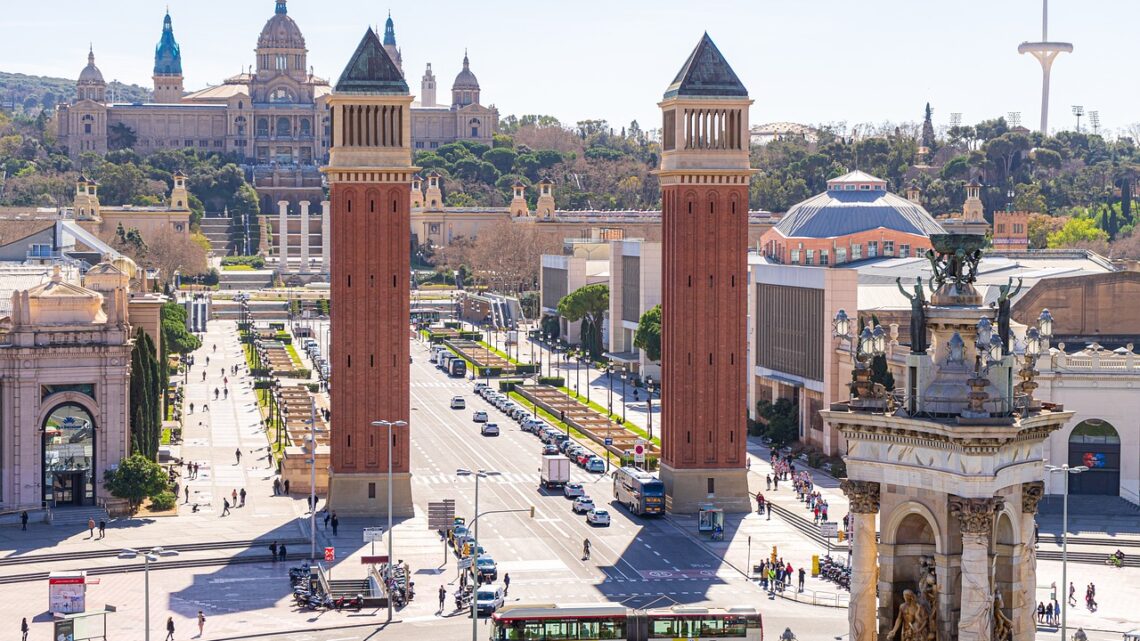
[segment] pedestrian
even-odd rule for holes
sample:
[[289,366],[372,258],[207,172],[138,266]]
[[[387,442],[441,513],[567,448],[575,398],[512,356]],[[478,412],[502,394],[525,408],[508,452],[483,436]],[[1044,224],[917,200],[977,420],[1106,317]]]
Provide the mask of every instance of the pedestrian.
[[195,462],[194,465],[194,471],[193,475],[194,479],[197,479],[199,474],[200,467],[199,463]]
[[241,508],[245,506],[247,493],[245,489],[246,488],[242,488],[239,493],[241,503],[240,504]]
[[208,404],[203,404],[203,411],[207,413],[209,413],[209,408]]
[[281,482],[280,478],[275,478],[273,482],[273,496],[279,496],[281,489]]
[[772,480],[771,475],[766,475],[766,491],[771,491]]
[[223,400],[228,399],[228,387],[224,387],[223,390]]
[[1076,605],[1075,592],[1075,586],[1073,582],[1070,582],[1068,600],[1070,605]]
[[779,476],[778,474],[773,480],[773,488],[774,490],[778,490]]
[[194,404],[195,403],[191,402],[189,404],[189,413],[192,414],[193,414],[194,408]]
[[29,518],[28,512],[26,510],[21,512],[20,518],[23,531],[26,531]]
[[27,641],[27,638],[29,630],[29,625],[25,616],[22,620],[21,625],[22,641]]
[[444,609],[445,605],[446,595],[446,590],[443,585],[441,585],[438,592],[439,600],[439,607],[438,612],[442,613]]
[[769,593],[773,595],[776,590],[776,571],[774,567],[770,566],[768,570]]
[[1053,604],[1053,625],[1057,625],[1061,613],[1059,603],[1054,596],[1052,606]]
[[166,625],[166,629],[168,633],[165,641],[173,641],[174,637],[175,626],[172,617],[168,617]]
[[767,520],[771,520],[772,508],[772,503],[766,501],[765,506],[766,504],[767,514]]
[[1054,612],[1052,601],[1046,606],[1042,605],[1040,608],[1041,613],[1044,615],[1045,622],[1050,625],[1052,624]]
[[207,375],[206,371],[203,371],[202,374],[202,380],[204,383],[205,379],[206,381]]
[[504,575],[504,597],[509,593],[510,578],[509,573]]
[[805,571],[802,566],[798,571],[798,590],[801,594],[804,591]]
[[[206,357],[206,365],[208,366],[210,362],[210,357],[208,354]],[[204,377],[205,376],[205,372],[203,372]]]
[[235,508],[238,507],[238,494],[236,488],[234,488],[231,493],[232,503],[232,504]]
[[199,637],[203,636],[204,632],[204,624],[206,619],[202,610],[199,610],[198,613],[197,618],[199,630]]
[[324,529],[328,530],[330,520],[331,518],[331,514],[330,512],[326,510],[325,515],[323,521],[323,525]]
[[278,544],[276,540],[275,540],[270,543],[269,549],[271,553],[271,558],[275,561],[277,560]]
[[216,344],[213,344],[213,352],[216,353]]
[[99,530],[99,538],[102,539],[105,537],[106,520],[101,519],[98,524]]
[[89,532],[89,538],[94,538],[94,531],[96,524],[93,518],[89,518],[88,524]]
[[188,484],[184,489],[185,500],[185,504],[189,502],[189,490]]
[[331,524],[334,536],[338,535],[337,534],[339,523],[339,519],[334,511],[331,518]]
[[590,560],[590,552],[591,546],[588,538],[584,540],[583,547],[583,560]]
[[228,500],[224,498],[223,501],[223,510],[221,516],[223,517],[229,514],[230,510],[230,504]]
[[286,544],[282,543],[278,549],[279,559],[284,562],[287,558]]
[[240,465],[241,461],[242,453],[240,449],[240,447],[239,447],[234,450],[236,451],[235,452],[236,464]]
[[1039,544],[1039,526],[1035,520],[1034,525],[1034,532],[1035,546]]
[[290,482],[287,478],[283,482],[283,489],[285,494],[288,495],[290,490],[289,489]]

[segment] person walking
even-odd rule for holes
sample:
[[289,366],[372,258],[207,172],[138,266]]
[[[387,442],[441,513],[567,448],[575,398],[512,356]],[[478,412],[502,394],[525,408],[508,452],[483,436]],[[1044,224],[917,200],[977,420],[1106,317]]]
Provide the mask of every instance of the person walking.
[[766,475],[766,491],[771,491],[772,479],[771,475],[769,474],[770,475]]
[[798,590],[801,594],[804,590],[805,576],[805,570],[802,566],[798,571]]
[[219,388],[215,387],[214,392],[214,400],[218,400],[220,393],[220,392]]
[[276,540],[275,540],[270,543],[269,549],[271,553],[271,558],[275,563],[277,559],[278,549],[278,544]]
[[195,403],[191,402],[189,404],[189,414],[193,414],[194,408],[194,404]]
[[208,404],[203,404],[203,412],[209,413],[209,408]]
[[771,520],[772,508],[772,503],[767,501],[766,500],[765,506],[766,504],[767,514],[767,520]]
[[96,524],[93,518],[89,518],[88,524],[89,532],[89,538],[94,538],[94,531]]
[[588,538],[583,541],[583,560],[589,560],[590,558],[591,545]]
[[1070,605],[1076,605],[1075,592],[1075,586],[1073,582],[1070,582],[1069,588],[1068,601]]
[[504,597],[509,593],[510,578],[509,573],[504,574]]
[[338,528],[339,524],[339,520],[334,510],[331,517],[331,524],[334,537],[337,535]]
[[202,637],[204,633],[205,616],[202,610],[198,610],[197,619],[199,630],[199,637]]
[[234,508],[238,507],[238,493],[236,489],[237,488],[233,488],[231,492],[232,504]]
[[283,482],[283,489],[285,494],[288,495],[290,491],[290,482],[287,478]]
[[174,637],[175,625],[172,617],[168,617],[166,625],[167,635],[164,641],[173,641]]
[[245,506],[247,493],[245,489],[246,488],[242,488],[239,493],[240,499],[240,506],[243,507]]
[[189,504],[189,490],[190,492],[188,485],[184,488],[185,502],[185,503]]
[[242,454],[240,447],[235,449],[235,452],[236,464],[240,466]]
[[223,510],[220,516],[224,517],[230,513],[230,504],[228,499],[223,498]]
[[1044,617],[1044,622],[1052,626],[1054,614],[1053,605],[1051,601],[1047,606],[1043,605],[1039,608]]
[[29,630],[29,625],[25,616],[22,620],[21,625],[22,641],[27,641],[28,634]]
[[331,518],[331,513],[327,511],[326,509],[325,514],[323,521],[323,525],[324,529],[328,529],[330,520]]
[[280,495],[281,489],[281,483],[280,478],[275,478],[273,484],[273,495],[276,496]]
[[438,613],[442,613],[444,609],[445,605],[446,595],[446,590],[444,586],[440,585],[438,593],[439,603]]
[[279,559],[284,562],[287,558],[287,553],[286,546],[283,542],[278,549]]
[[26,531],[29,518],[28,512],[26,510],[21,512],[20,518],[23,531]]
[[105,536],[106,521],[102,519],[98,523],[99,533],[99,539],[103,539]]

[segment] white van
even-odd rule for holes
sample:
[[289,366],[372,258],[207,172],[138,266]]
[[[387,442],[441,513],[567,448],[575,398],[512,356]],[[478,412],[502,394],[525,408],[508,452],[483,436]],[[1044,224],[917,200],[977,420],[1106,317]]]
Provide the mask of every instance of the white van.
[[477,614],[491,614],[504,605],[505,598],[502,586],[487,585],[479,588],[476,592],[476,600]]

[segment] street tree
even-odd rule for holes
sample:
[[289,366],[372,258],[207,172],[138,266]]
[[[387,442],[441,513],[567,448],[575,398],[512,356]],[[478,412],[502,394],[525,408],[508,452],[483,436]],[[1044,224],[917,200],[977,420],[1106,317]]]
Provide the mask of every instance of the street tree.
[[601,332],[605,314],[609,308],[609,290],[606,284],[598,283],[584,286],[568,294],[559,301],[557,308],[559,315],[572,322],[581,321],[580,340],[594,360],[602,353]]
[[109,469],[104,472],[104,486],[114,496],[129,501],[132,509],[136,509],[146,497],[158,495],[168,489],[168,476],[160,464],[151,458],[136,453],[125,459],[114,469]]
[[644,313],[640,319],[634,337],[634,346],[644,351],[646,355],[651,361],[658,362],[661,358],[661,327],[662,309],[660,303]]

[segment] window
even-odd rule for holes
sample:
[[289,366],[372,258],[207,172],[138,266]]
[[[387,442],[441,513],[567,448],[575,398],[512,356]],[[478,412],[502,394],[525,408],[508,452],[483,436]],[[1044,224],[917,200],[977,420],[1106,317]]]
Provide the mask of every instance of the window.
[[190,139],[186,139],[183,146],[186,147],[193,147],[194,145],[194,141]]
[[996,231],[1000,234],[1004,234],[1005,232],[1005,224],[1000,224],[1000,223],[995,227],[997,227]]
[[265,137],[269,135],[269,122],[267,118],[262,117],[257,119],[256,124],[256,135],[260,137]]
[[51,256],[52,246],[48,244],[35,243],[30,245],[29,257],[36,258],[46,258]]
[[814,250],[808,249],[806,252],[806,256],[804,264],[807,265],[814,265],[814,254],[815,254]]
[[878,257],[878,241],[869,241],[867,247],[868,251],[867,253],[868,257]]
[[1024,225],[1018,223],[1014,223],[1012,227],[1013,227],[1013,234],[1020,234],[1024,233]]
[[430,143],[430,147],[433,149],[435,149],[439,147],[439,142],[435,141],[434,141]]
[[835,263],[838,264],[846,262],[847,258],[847,252],[846,248],[836,248],[835,253]]
[[715,494],[715,478],[711,477],[707,477],[707,494],[711,496],[711,495]]
[[368,482],[368,499],[376,499],[376,482]]
[[819,259],[819,265],[829,265],[829,250],[820,250]]
[[479,128],[477,127],[471,127],[471,137],[476,138],[479,136]]
[[883,256],[894,256],[894,243],[891,239],[883,242]]
[[276,121],[276,135],[280,137],[287,137],[291,135],[291,123],[287,117],[279,117]]
[[418,150],[424,148],[424,142],[422,141],[416,141],[415,146]]
[[284,71],[288,69],[288,56],[284,54],[277,54],[275,57],[275,66],[276,70],[280,71]]
[[859,186],[859,189],[865,191],[870,190],[870,185],[864,184]]
[[862,258],[862,244],[852,244],[851,249],[851,259],[856,262]]
[[800,261],[800,250],[796,249],[792,249],[790,253],[791,258],[790,259],[791,264],[798,264]]
[[312,135],[312,129],[310,120],[307,118],[301,118],[299,121],[299,135],[308,137]]
[[899,250],[899,258],[908,258],[910,255],[910,244],[901,244]]

